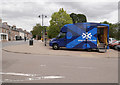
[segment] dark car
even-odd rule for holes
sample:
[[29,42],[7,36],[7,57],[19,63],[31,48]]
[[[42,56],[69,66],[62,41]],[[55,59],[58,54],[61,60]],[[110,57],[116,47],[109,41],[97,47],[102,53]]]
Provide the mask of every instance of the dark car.
[[116,45],[118,46],[115,46],[115,49],[120,51],[120,45]]

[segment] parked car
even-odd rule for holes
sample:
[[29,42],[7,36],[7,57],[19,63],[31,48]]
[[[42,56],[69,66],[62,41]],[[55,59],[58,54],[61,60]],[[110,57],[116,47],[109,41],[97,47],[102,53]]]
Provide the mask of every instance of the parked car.
[[115,46],[115,49],[120,51],[120,45],[116,45],[118,46]]
[[109,45],[110,48],[115,48],[115,46],[120,45],[120,40],[118,41],[116,41],[110,44]]
[[109,38],[109,44],[114,43],[112,42],[118,41],[114,38]]

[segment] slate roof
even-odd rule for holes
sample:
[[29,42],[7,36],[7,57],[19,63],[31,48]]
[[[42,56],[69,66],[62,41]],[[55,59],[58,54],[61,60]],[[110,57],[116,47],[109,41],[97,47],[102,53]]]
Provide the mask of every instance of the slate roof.
[[5,29],[9,29],[9,26],[6,25],[2,23],[0,23],[0,27]]

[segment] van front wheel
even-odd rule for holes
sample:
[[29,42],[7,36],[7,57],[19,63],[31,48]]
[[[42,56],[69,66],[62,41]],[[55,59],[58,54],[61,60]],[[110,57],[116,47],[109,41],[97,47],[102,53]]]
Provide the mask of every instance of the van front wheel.
[[53,44],[53,48],[54,50],[58,50],[59,48],[58,44]]

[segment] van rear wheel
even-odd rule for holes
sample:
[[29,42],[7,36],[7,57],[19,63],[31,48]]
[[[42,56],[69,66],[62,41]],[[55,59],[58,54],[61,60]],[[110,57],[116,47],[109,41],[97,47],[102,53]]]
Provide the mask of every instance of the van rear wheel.
[[53,44],[53,48],[54,50],[58,50],[59,48],[58,44]]

